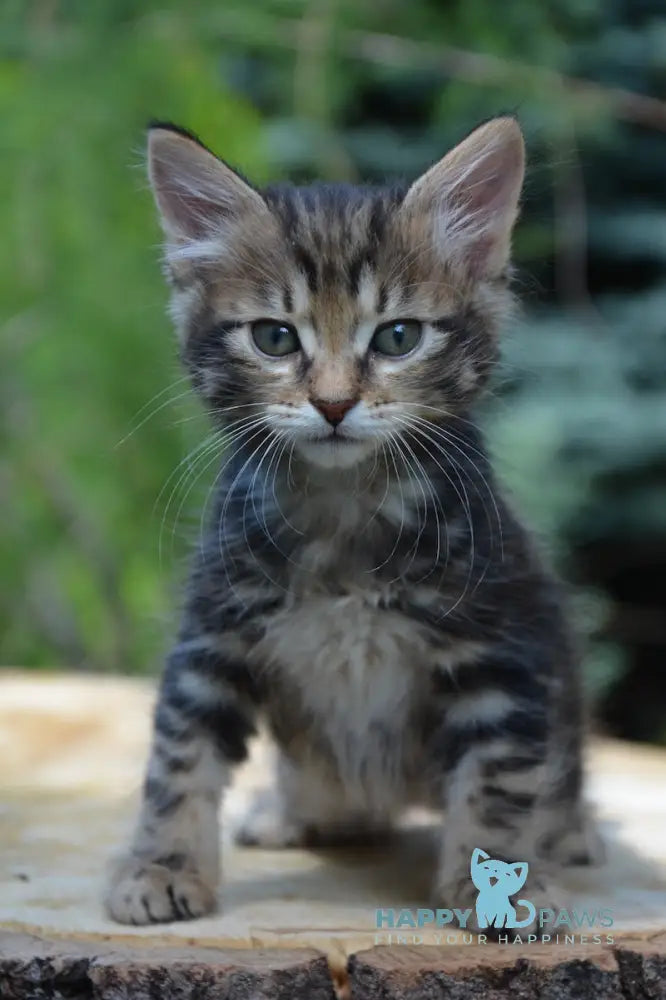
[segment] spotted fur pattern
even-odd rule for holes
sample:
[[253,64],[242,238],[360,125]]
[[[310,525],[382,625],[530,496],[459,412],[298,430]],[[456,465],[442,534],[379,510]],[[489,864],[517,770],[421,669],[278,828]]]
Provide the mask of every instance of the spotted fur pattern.
[[[461,906],[475,895],[468,871],[470,850],[479,843],[495,858],[582,862],[590,859],[591,836],[581,798],[581,705],[577,664],[564,619],[560,592],[498,486],[472,411],[496,360],[499,328],[511,309],[508,247],[522,179],[522,138],[513,119],[497,119],[480,128],[411,187],[382,189],[319,185],[299,189],[284,184],[258,192],[182,130],[159,125],[151,131],[150,174],[166,234],[166,268],[185,367],[226,438],[207,535],[194,557],[179,637],[165,664],[141,812],[130,851],[113,866],[107,908],[118,921],[138,923],[194,917],[214,908],[218,884],[219,797],[261,719],[267,723],[280,750],[275,788],[250,813],[238,836],[242,842],[276,846],[382,831],[415,801],[443,810],[441,863],[432,887],[438,905]],[[422,323],[421,341],[405,358],[382,357],[371,346],[378,324],[411,317]],[[252,341],[251,323],[266,316],[294,325],[301,349],[285,357],[265,357]],[[342,400],[349,406],[343,420],[332,429],[319,406]],[[524,890],[538,904],[539,884]]]

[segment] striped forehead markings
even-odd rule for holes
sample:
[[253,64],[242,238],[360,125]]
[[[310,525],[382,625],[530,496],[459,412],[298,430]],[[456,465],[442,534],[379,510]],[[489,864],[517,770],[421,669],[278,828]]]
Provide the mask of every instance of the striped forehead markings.
[[[311,295],[324,290],[331,284],[346,285],[351,296],[357,296],[363,270],[375,266],[379,247],[385,235],[388,214],[399,203],[393,192],[367,192],[360,199],[356,191],[353,198],[345,185],[327,186],[292,190],[274,189],[267,191],[268,200],[277,210],[282,219],[283,229],[298,269],[304,276]],[[386,298],[385,290],[379,297],[380,301]]]

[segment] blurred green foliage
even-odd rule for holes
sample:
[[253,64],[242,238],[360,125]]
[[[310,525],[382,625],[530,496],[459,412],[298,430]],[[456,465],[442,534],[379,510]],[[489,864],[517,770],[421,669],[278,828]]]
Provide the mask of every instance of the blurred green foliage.
[[590,688],[618,732],[666,740],[663,683],[648,723],[613,715],[612,701],[666,644],[660,612],[666,600],[662,578],[666,562],[666,193],[666,109],[640,95],[663,95],[666,82],[666,20],[661,0],[507,0],[499,6],[491,0],[254,0],[253,4],[143,0],[6,0],[0,18],[0,199],[5,222],[0,271],[0,385],[3,512],[0,662],[31,666],[68,665],[88,670],[153,670],[172,627],[180,556],[195,533],[211,470],[180,463],[206,428],[178,370],[159,269],[159,234],[143,171],[143,128],[152,116],[185,124],[258,183],[271,178],[377,180],[416,175],[480,120],[507,109],[518,112],[531,149],[525,208],[516,243],[523,317],[507,335],[504,364],[487,421],[502,473],[578,590],[575,604],[582,629],[592,639],[586,665]]

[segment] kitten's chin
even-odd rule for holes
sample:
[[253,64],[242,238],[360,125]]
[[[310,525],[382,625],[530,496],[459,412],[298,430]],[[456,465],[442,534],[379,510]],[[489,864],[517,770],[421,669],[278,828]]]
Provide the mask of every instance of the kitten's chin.
[[311,440],[302,440],[297,443],[296,448],[304,460],[310,464],[327,469],[335,469],[350,468],[361,463],[372,455],[373,447],[371,442],[347,441],[336,438],[315,441]]

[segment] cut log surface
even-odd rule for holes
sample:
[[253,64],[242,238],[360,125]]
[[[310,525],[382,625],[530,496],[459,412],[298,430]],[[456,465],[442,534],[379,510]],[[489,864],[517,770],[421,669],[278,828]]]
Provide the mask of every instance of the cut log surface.
[[313,950],[213,949],[194,947],[124,947],[102,943],[45,940],[32,935],[0,933],[0,997],[5,1000],[38,1000],[61,997],[66,1000],[199,1000],[226,998],[230,1000],[335,1000],[335,993],[328,963],[324,955]]
[[[260,739],[228,794],[224,811],[224,885],[218,913],[192,922],[148,927],[119,927],[106,916],[100,902],[106,860],[126,842],[131,829],[148,746],[154,684],[130,679],[35,674],[5,671],[0,680],[0,926],[11,936],[3,943],[0,997],[77,998],[77,975],[85,985],[85,998],[228,997],[330,996],[330,980],[317,978],[325,954],[337,985],[354,998],[467,998],[620,996],[629,1000],[666,998],[666,962],[663,933],[666,929],[666,752],[607,741],[590,745],[588,789],[608,851],[608,863],[600,869],[569,873],[559,892],[569,910],[612,911],[611,941],[580,943],[580,927],[575,945],[466,945],[460,936],[429,933],[392,939],[376,927],[376,910],[426,907],[437,850],[437,817],[421,811],[409,815],[391,843],[362,849],[272,851],[234,846],[230,833],[253,795],[270,782],[271,749]],[[278,983],[300,977],[311,992],[278,993]],[[278,949],[288,966],[256,967],[259,955],[273,956]],[[17,992],[18,975],[34,975],[33,992]],[[21,946],[25,958],[11,960],[11,949]]]
[[666,1000],[666,931],[659,934],[647,935],[644,939],[621,935],[615,950],[617,960],[624,989],[624,994],[627,1000]]
[[378,947],[350,956],[348,969],[351,1000],[535,1000],[666,1000],[666,935],[658,933],[631,938],[627,936],[621,946],[590,947],[583,945],[564,947],[537,945],[517,949],[512,946],[492,945],[462,949],[434,947]]
[[664,934],[627,937],[619,948],[575,946],[563,949],[541,946],[519,949],[497,945],[459,949],[447,947],[377,947],[349,956],[347,975],[334,978],[325,955],[309,949],[219,949],[190,946],[139,946],[102,941],[53,940],[26,934],[0,932],[0,996],[5,1000],[242,1000],[406,1000],[654,1000],[666,999],[666,942]]

